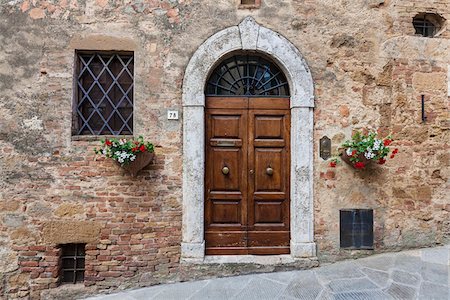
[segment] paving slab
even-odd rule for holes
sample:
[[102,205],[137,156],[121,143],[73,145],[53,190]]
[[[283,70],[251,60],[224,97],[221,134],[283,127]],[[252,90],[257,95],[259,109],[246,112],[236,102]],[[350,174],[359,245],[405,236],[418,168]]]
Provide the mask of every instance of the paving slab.
[[300,300],[386,300],[390,299],[413,300],[450,300],[450,274],[449,255],[450,247],[447,246],[377,255],[361,259],[339,262],[319,267],[312,270],[302,270],[248,275],[171,284],[166,284],[145,288],[131,290],[109,295],[100,295],[87,299],[92,300],[189,300],[226,300],[230,299],[245,300],[263,300],[267,299]]

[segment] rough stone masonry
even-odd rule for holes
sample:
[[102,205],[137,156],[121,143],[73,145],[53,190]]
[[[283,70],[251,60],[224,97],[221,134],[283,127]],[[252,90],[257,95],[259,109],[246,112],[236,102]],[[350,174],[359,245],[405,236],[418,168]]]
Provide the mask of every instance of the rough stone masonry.
[[[450,5],[447,0],[303,0],[262,0],[259,8],[242,8],[237,0],[60,0],[1,0],[0,12],[0,299],[51,299],[93,293],[99,290],[111,290],[205,277],[313,266],[318,262],[313,260],[302,265],[270,267],[251,264],[191,266],[180,264],[182,216],[182,122],[166,120],[167,108],[182,110],[182,83],[186,67],[192,55],[207,38],[225,28],[239,24],[245,17],[252,16],[259,24],[281,34],[299,49],[312,73],[315,98],[314,121],[314,234],[319,262],[332,261],[380,252],[448,243],[450,239],[449,152],[450,131],[449,103],[450,28],[447,20],[436,37],[428,38],[415,35],[412,18],[421,12],[437,13],[445,20],[450,19]],[[72,136],[72,118],[75,50],[108,50],[135,51],[134,133],[153,141],[156,146],[156,161],[134,178],[127,175],[113,162],[96,158],[92,151],[100,139]],[[366,172],[356,172],[344,164],[329,169],[329,162],[318,157],[319,139],[325,135],[331,138],[335,154],[340,143],[349,138],[353,130],[363,128],[381,129],[384,134],[392,133],[400,155],[382,166],[375,166]],[[375,251],[354,251],[339,249],[339,210],[346,208],[374,208]],[[84,284],[59,286],[60,244],[86,243],[86,267]],[[427,120],[422,123],[420,99],[425,96]]]

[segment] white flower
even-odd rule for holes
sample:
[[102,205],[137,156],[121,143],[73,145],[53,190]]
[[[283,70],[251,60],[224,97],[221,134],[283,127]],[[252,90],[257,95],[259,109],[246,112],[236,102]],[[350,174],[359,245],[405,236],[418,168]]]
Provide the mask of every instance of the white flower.
[[371,159],[376,156],[375,155],[373,152],[365,152],[364,155],[367,159]]
[[136,156],[135,155],[131,155],[130,157],[130,161],[134,161],[136,158]]
[[351,156],[353,151],[351,148],[347,148],[346,152],[347,156]]
[[120,145],[124,145],[126,142],[126,140],[124,139],[120,139],[119,142]]
[[103,155],[107,155],[107,150],[105,147],[102,151]]
[[124,161],[125,160],[120,157],[118,159],[119,164],[120,163],[123,163]]
[[382,145],[382,141],[380,140],[375,140],[373,148],[373,150],[378,151]]
[[121,154],[121,152],[120,151],[116,151],[114,154],[117,156],[120,156]]

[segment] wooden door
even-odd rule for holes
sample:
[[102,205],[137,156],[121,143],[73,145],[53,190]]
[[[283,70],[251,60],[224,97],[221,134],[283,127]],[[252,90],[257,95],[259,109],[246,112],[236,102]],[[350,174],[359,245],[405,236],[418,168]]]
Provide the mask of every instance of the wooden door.
[[289,228],[289,169],[290,121],[289,98],[250,98],[208,97],[206,109],[205,221],[206,255],[229,254],[289,254],[290,233]]

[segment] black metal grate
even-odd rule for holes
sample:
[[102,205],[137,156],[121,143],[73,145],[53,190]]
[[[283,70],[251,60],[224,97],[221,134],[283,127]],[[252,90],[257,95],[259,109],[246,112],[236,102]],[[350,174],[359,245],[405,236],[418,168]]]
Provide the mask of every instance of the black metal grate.
[[273,63],[262,57],[254,55],[236,55],[222,62],[213,72],[207,82],[206,95],[209,96],[289,96],[289,87],[286,78],[281,70]]
[[363,249],[373,249],[373,209],[351,209],[349,210],[340,210],[340,248]]
[[65,283],[75,283],[84,281],[85,263],[85,244],[66,244],[61,246],[62,250],[61,263],[61,281]]
[[428,19],[427,15],[424,15],[416,17],[413,20],[413,25],[415,29],[415,34],[419,34],[425,37],[432,37],[436,34],[437,30],[436,25]]
[[134,57],[133,53],[89,53],[77,52],[78,64],[76,116],[77,118],[75,134],[80,135],[129,135],[133,133],[133,100],[134,78]]

